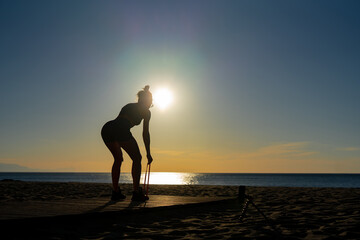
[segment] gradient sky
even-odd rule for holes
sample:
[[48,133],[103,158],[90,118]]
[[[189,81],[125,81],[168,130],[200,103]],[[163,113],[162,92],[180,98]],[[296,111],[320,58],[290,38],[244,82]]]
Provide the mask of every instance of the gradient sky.
[[[112,156],[103,143],[100,134],[101,127],[107,121],[116,117],[123,105],[136,101],[136,92],[149,83],[151,91],[164,86],[174,91],[174,103],[163,112],[154,106],[150,124],[152,152],[154,159],[152,171],[204,172],[311,173],[360,173],[360,1],[309,1],[264,1],[228,1],[35,1],[0,0],[0,162],[17,164],[32,168],[56,171],[110,171]],[[141,136],[141,126],[131,129],[145,157],[145,151]],[[129,172],[131,161],[126,154],[122,171]]]

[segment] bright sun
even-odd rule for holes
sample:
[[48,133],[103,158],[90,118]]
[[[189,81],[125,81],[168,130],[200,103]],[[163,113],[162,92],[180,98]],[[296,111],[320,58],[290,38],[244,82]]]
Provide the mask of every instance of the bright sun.
[[153,97],[153,99],[155,107],[159,107],[162,110],[166,109],[172,102],[173,100],[173,95],[171,91],[169,89],[165,88],[161,88],[154,92]]

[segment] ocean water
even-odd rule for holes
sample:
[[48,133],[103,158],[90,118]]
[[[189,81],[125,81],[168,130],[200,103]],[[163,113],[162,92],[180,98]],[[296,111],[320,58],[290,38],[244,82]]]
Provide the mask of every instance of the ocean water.
[[[296,187],[330,187],[353,188],[360,188],[360,174],[256,174],[234,173],[188,173],[166,172],[152,172],[150,178],[150,184],[195,185],[217,185],[238,186],[242,185],[247,186],[273,186]],[[14,173],[0,172],[0,180],[5,179],[9,179],[27,181],[65,182],[81,182],[104,183],[111,183],[111,177],[110,173],[47,173],[43,172],[39,173],[29,172]],[[121,173],[120,183],[132,183],[131,173]],[[140,182],[143,183],[143,174]]]

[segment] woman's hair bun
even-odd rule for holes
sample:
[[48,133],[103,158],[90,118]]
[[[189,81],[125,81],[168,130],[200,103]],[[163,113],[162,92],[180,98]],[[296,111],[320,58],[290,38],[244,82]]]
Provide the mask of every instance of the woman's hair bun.
[[148,85],[147,85],[142,89],[144,90],[142,90],[137,93],[138,99],[138,100],[146,98],[150,98],[148,97],[152,98],[152,95],[150,91],[149,90],[150,86]]

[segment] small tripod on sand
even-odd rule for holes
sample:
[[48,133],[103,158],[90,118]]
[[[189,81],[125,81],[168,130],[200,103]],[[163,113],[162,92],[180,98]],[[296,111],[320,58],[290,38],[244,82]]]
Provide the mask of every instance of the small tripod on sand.
[[245,193],[245,186],[239,186],[239,193],[238,197],[240,202],[244,202],[245,199],[244,207],[243,205],[242,211],[239,217],[239,221],[243,221],[241,220],[246,216],[246,212],[248,208],[250,203],[255,207],[257,211],[261,214],[268,224],[270,223],[268,218],[265,215],[255,204],[252,197],[246,194]]
[[269,227],[271,227],[277,235],[277,237],[281,237],[282,236],[281,233],[278,228],[274,226],[261,210],[257,207],[253,201],[253,198],[245,193],[245,186],[239,186],[239,191],[238,198],[240,203],[244,204],[240,215],[239,218],[240,223],[246,215],[246,212],[249,206],[249,204],[252,204],[261,215],[262,215]]

